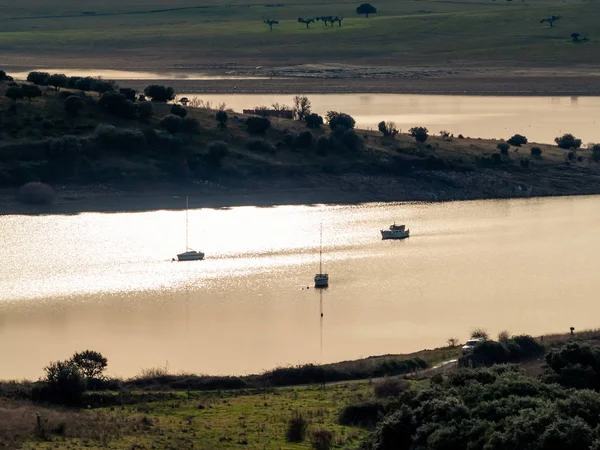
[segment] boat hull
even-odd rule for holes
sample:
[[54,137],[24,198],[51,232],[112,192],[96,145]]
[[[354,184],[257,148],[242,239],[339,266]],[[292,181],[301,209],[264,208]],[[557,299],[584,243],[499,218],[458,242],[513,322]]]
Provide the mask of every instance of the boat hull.
[[410,234],[409,230],[402,231],[392,230],[381,230],[382,239],[384,240],[389,239],[404,239],[408,238]]
[[194,261],[203,260],[205,255],[201,252],[184,252],[186,253],[178,254],[177,257],[178,261]]
[[315,283],[315,287],[321,288],[322,287],[328,287],[328,274],[317,274],[314,279]]

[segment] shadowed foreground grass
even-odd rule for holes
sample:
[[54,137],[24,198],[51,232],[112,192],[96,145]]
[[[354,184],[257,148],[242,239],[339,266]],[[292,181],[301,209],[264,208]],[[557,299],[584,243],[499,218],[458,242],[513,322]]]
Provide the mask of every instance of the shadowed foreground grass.
[[[77,411],[41,408],[37,405],[5,400],[0,400],[0,448],[4,448],[45,449],[63,448],[162,449],[195,449],[238,448],[242,446],[253,449],[295,449],[310,448],[311,431],[325,429],[334,434],[334,448],[353,448],[366,434],[366,430],[336,424],[338,416],[344,405],[375,399],[373,385],[365,381],[318,387],[283,388],[266,391],[177,392],[151,399],[140,395],[138,401],[131,405]],[[306,442],[293,444],[285,441],[287,422],[296,410],[309,422]],[[40,430],[36,424],[36,416],[39,412],[43,424]]]

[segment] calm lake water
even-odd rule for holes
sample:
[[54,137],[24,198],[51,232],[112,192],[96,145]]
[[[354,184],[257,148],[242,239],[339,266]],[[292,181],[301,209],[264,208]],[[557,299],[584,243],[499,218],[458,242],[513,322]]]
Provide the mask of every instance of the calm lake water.
[[[185,246],[185,211],[57,216],[0,216],[0,230],[4,241],[0,253],[0,379],[40,376],[46,363],[90,347],[107,355],[111,374],[129,376],[149,367],[168,365],[169,370],[217,374],[244,374],[288,364],[334,361],[441,346],[453,335],[465,341],[471,328],[482,326],[494,334],[501,330],[537,334],[598,326],[600,281],[595,263],[600,250],[600,197],[460,202],[433,204],[367,204],[359,206],[284,206],[269,208],[244,207],[190,210],[190,247],[206,251],[206,261],[177,263],[170,259]],[[330,288],[321,293],[311,287],[318,267],[319,224],[324,226],[324,268],[330,275]],[[379,230],[395,220],[409,225],[412,237],[403,241],[381,241]]]
[[[517,133],[525,135],[532,142],[553,144],[555,137],[571,132],[585,143],[600,142],[600,97],[537,97],[426,95],[398,94],[309,94],[313,111],[323,115],[330,110],[348,113],[355,119],[359,128],[371,128],[377,130],[377,124],[382,120],[395,122],[401,131],[406,132],[414,126],[426,126],[432,135],[446,129],[457,136],[506,139]],[[270,106],[275,103],[291,105],[293,96],[285,95],[234,94],[226,95],[206,95],[182,94],[180,96],[197,97],[216,105],[225,102],[228,108],[239,111],[261,105]]]

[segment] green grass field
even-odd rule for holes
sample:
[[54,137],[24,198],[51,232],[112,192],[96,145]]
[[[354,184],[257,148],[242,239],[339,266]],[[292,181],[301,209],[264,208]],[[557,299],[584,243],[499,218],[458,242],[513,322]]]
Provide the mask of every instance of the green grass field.
[[[37,0],[11,1],[0,8],[0,51],[10,54],[38,55],[42,65],[50,55],[66,58],[85,57],[87,62],[103,55],[97,66],[114,64],[127,56],[129,63],[157,67],[170,65],[269,64],[327,63],[386,64],[400,66],[407,64],[423,64],[442,66],[483,63],[489,64],[502,63],[509,65],[534,64],[560,66],[566,63],[594,63],[599,51],[595,19],[600,4],[599,0],[552,0],[542,3],[532,0],[485,0],[481,1],[399,0],[373,1],[380,12],[367,19],[354,13],[359,2],[340,1],[283,3],[247,3],[236,0],[225,2],[206,0],[201,4],[180,0],[166,4],[155,0],[92,3],[88,5],[69,0],[58,5]],[[313,17],[323,15],[345,16],[342,26],[327,27],[321,22],[313,23],[309,29],[296,21],[297,17]],[[577,31],[590,39],[588,43],[572,43],[569,35]],[[550,15],[563,16],[552,28],[539,20]],[[279,19],[272,32],[261,22],[265,19]]]

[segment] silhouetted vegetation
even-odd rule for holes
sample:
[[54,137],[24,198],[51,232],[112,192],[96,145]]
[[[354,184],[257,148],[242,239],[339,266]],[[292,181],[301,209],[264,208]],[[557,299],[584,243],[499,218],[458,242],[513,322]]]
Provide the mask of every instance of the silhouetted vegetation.
[[560,137],[555,138],[555,142],[556,142],[559,148],[566,149],[568,150],[573,148],[576,149],[580,148],[582,141],[576,138],[571,134],[567,133]]
[[315,20],[311,18],[307,19],[305,19],[301,17],[300,17],[296,20],[300,23],[301,23],[305,24],[307,29],[308,29],[310,24],[314,22]]
[[246,121],[247,131],[251,134],[265,134],[267,130],[271,127],[271,123],[269,119],[264,117],[249,117]]
[[219,125],[219,128],[224,129],[227,127],[228,115],[226,111],[221,110],[216,112],[216,119]]
[[308,422],[302,415],[299,411],[294,411],[291,418],[288,420],[288,424],[286,434],[286,440],[289,442],[296,442],[294,443],[302,442],[305,440],[308,427]]
[[178,104],[173,104],[170,110],[170,114],[176,115],[182,118],[186,117],[187,114],[187,110],[182,106]]
[[508,143],[502,143],[504,142],[497,144],[497,147],[500,152],[503,156],[507,156],[509,152],[510,146]]
[[396,124],[393,122],[389,122],[381,121],[378,125],[378,130],[386,137],[394,136],[398,134],[399,130],[396,128]]
[[341,130],[345,131],[349,130],[353,130],[356,124],[354,119],[350,115],[343,113],[331,112],[331,110],[328,114],[328,123],[331,130],[336,131]]
[[429,137],[428,133],[428,129],[425,127],[414,127],[409,130],[410,135],[414,137],[416,141],[421,143],[425,142],[428,138]]
[[279,24],[280,23],[276,20],[267,19],[269,20],[264,20],[263,23],[267,24],[269,27],[271,32],[272,30],[273,32],[273,25]]
[[327,430],[322,429],[312,431],[311,436],[311,446],[313,450],[328,450],[332,447],[334,440],[333,433]]
[[317,114],[313,113],[314,114],[308,114],[305,118],[306,123],[308,128],[314,129],[318,129],[319,128],[323,125],[324,121],[323,122],[323,117]]
[[532,147],[530,151],[531,155],[531,156],[540,158],[542,154],[542,150],[538,147]]
[[307,96],[302,96],[296,95],[293,99],[293,104],[292,111],[294,116],[297,120],[301,121],[305,120],[306,117],[311,114],[311,103]]
[[154,107],[152,103],[147,101],[142,101],[137,104],[137,111],[140,119],[144,121],[146,121],[153,117],[154,113]]
[[180,131],[182,126],[182,118],[176,115],[170,114],[161,119],[160,124],[168,133],[174,134]]
[[374,388],[375,396],[378,398],[383,398],[396,397],[411,388],[408,382],[399,378],[385,378],[384,380],[379,382],[375,383]]
[[551,28],[552,26],[553,28],[553,23],[557,21],[562,17],[559,16],[553,15],[547,18],[543,18],[540,22],[541,23],[548,22]]
[[49,73],[45,72],[34,71],[29,73],[26,80],[37,85],[46,85],[46,81],[50,75]]
[[357,7],[356,12],[356,14],[361,15],[365,15],[367,19],[370,15],[368,14],[373,14],[377,13],[377,9],[370,4],[366,3],[364,3]]
[[67,87],[68,83],[68,80],[65,74],[52,74],[45,80],[45,84],[54,87],[55,91],[59,91],[61,89],[59,88]]
[[74,95],[70,95],[64,102],[64,109],[69,115],[74,117],[78,116],[81,110],[85,105],[84,101],[78,96]]
[[508,142],[507,143],[513,146],[518,147],[527,144],[528,141],[526,137],[519,134],[516,134],[506,141]]
[[461,358],[458,362],[463,366],[467,366],[471,365],[474,367],[487,366],[512,362],[518,362],[544,353],[544,347],[531,336],[515,336],[511,338],[505,336],[498,342],[490,340],[486,340],[476,345],[470,354]]
[[144,90],[144,96],[151,98],[151,100],[155,102],[164,103],[173,100],[175,97],[175,93],[173,88],[169,86],[157,85],[148,85]]

